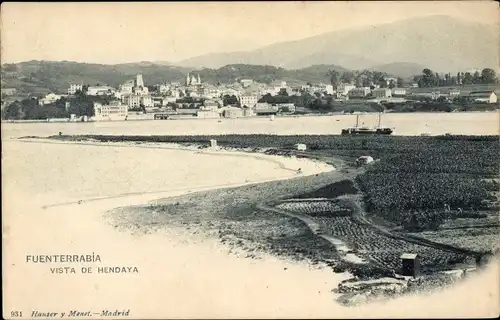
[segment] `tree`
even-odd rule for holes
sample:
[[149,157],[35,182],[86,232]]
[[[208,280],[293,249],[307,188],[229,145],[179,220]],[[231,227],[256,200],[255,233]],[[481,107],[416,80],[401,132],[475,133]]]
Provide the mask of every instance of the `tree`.
[[381,89],[382,88],[386,88],[387,86],[387,82],[385,78],[386,77],[381,76],[383,77],[379,78],[378,83]]
[[422,76],[420,77],[418,81],[419,87],[431,87],[436,85],[436,77],[432,70],[425,68],[422,72]]
[[21,107],[19,102],[17,101],[16,101],[6,106],[4,110],[2,110],[2,118],[8,120],[17,120],[21,119]]
[[467,73],[463,74],[462,79],[462,84],[466,85],[470,84],[473,84],[473,81],[474,79],[471,73],[469,72],[465,72]]
[[399,88],[403,88],[405,84],[403,79],[400,77],[398,77],[397,80],[397,87]]
[[436,86],[440,86],[441,84],[441,79],[438,73],[436,71],[435,75],[434,84]]
[[496,72],[492,69],[488,68],[486,68],[482,70],[480,78],[481,78],[481,82],[485,84],[493,84],[498,82],[498,80],[496,76]]
[[349,83],[349,84],[353,82],[354,80],[354,74],[351,72],[346,71],[346,72],[343,73],[340,79],[341,79],[342,83]]
[[283,96],[288,96],[288,92],[287,91],[285,88],[281,88],[278,93],[278,95]]
[[326,76],[330,78],[330,82],[333,87],[337,87],[339,80],[339,73],[335,70],[329,70],[326,75]]
[[476,84],[480,83],[481,81],[481,77],[479,72],[477,71],[475,71],[473,75],[473,83]]
[[463,78],[461,72],[458,72],[456,77],[456,81],[458,85],[461,85],[462,84],[462,80]]
[[394,80],[390,80],[388,87],[388,88],[392,89],[396,87],[396,82]]
[[223,98],[223,106],[232,105],[238,105],[239,102],[238,101],[237,97],[234,95],[224,95]]

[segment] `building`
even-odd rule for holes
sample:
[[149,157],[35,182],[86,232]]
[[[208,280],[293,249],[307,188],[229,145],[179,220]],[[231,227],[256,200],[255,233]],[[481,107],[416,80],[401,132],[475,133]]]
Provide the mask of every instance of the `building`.
[[448,95],[450,98],[454,98],[460,96],[460,90],[453,88],[448,91]]
[[1,95],[11,96],[12,95],[16,94],[17,90],[16,88],[2,88],[1,91]]
[[223,116],[226,118],[238,118],[243,116],[243,111],[241,108],[233,107],[226,107],[223,111]]
[[135,86],[139,88],[143,88],[145,87],[142,74],[137,74],[136,79]]
[[128,116],[128,106],[115,101],[108,105],[104,105],[100,103],[94,102],[94,108],[95,115],[92,120],[99,121],[109,121],[122,120],[126,120]]
[[371,93],[371,89],[368,87],[362,87],[358,88],[355,88],[351,89],[348,93],[348,97],[351,98],[356,98],[361,99],[366,97]]
[[240,96],[240,102],[241,106],[253,107],[257,104],[258,100],[258,96],[255,94],[247,93]]
[[391,89],[385,88],[377,88],[372,91],[372,97],[375,98],[379,99],[384,98],[388,98],[392,97],[392,94]]
[[113,95],[114,93],[114,88],[107,86],[96,86],[92,87],[88,87],[87,91],[87,95],[95,96],[108,95]]
[[416,278],[420,275],[420,257],[416,254],[415,254],[406,253],[401,255],[402,266],[401,270],[401,274],[404,276],[410,276]]
[[295,146],[298,151],[305,151],[307,149],[307,145],[305,144],[296,144]]
[[154,102],[152,96],[150,95],[141,95],[140,98],[140,104],[141,104],[145,107],[152,107],[154,106]]
[[335,92],[333,85],[326,85],[325,88],[325,92],[329,95],[333,95]]
[[348,92],[356,87],[355,85],[342,83],[337,86],[336,91],[338,96],[344,96],[348,95]]
[[133,81],[130,81],[120,86],[120,92],[123,94],[131,94],[133,93],[134,85]]
[[296,109],[296,107],[294,103],[279,103],[281,104],[276,104],[277,107],[280,112],[289,113],[295,113]]
[[205,85],[202,89],[202,95],[207,98],[215,99],[220,97],[221,93],[220,89],[218,87],[211,85]]
[[201,79],[198,73],[197,78],[193,75],[190,76],[189,72],[186,77],[186,86],[193,86],[200,85],[202,84]]
[[391,89],[391,95],[394,96],[398,97],[399,95],[399,97],[406,96],[406,89],[404,88],[395,88]]
[[375,160],[370,156],[362,156],[358,158],[357,158],[355,162],[356,165],[359,166],[371,163]]
[[140,96],[132,94],[127,94],[122,96],[122,102],[127,105],[129,109],[140,107],[141,103],[141,101]]
[[493,91],[478,91],[474,92],[470,92],[469,97],[473,102],[478,103],[491,103],[489,104],[497,103],[498,101],[496,93]]
[[53,93],[49,93],[43,98],[39,100],[39,105],[45,105],[53,103],[61,99],[61,95],[58,95]]
[[244,88],[249,86],[253,84],[253,80],[251,79],[242,79],[239,81]]
[[210,100],[206,100],[203,102],[203,106],[200,109],[204,110],[217,111],[219,107],[219,103],[215,102],[217,101]]
[[275,105],[271,105],[267,103],[257,103],[254,110],[255,110],[255,114],[258,116],[272,115],[276,115],[278,113],[279,107]]
[[83,92],[83,83],[79,83],[81,84],[70,84],[70,87],[68,89],[68,94],[73,95],[78,91]]
[[220,113],[216,110],[199,110],[197,113],[197,117],[200,118],[220,118]]
[[252,108],[247,107],[243,107],[243,117],[245,117],[254,116],[255,114],[254,109]]

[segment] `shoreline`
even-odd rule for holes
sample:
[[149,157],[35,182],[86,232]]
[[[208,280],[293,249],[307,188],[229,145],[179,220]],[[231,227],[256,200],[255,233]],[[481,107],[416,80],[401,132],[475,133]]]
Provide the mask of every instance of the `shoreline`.
[[[136,119],[108,121],[71,121],[70,118],[66,119],[52,119],[36,119],[14,120],[1,120],[1,123],[83,123],[90,122],[88,123],[105,122],[118,122],[139,121],[156,120],[154,119]],[[311,113],[301,114],[277,115],[275,119],[284,118],[318,117],[350,116],[358,114],[361,115],[375,115],[381,112],[355,112],[353,113]],[[500,113],[500,109],[493,110],[489,110],[455,111],[451,112],[441,111],[398,112],[386,112],[385,115],[392,114],[413,114],[417,115],[422,114],[454,114],[487,113]],[[210,121],[219,120],[227,120],[264,119],[269,119],[269,116],[247,116],[249,117],[227,118],[222,117],[218,118],[200,118],[196,117],[176,118],[171,120],[212,120]]]
[[[154,206],[163,205],[161,201],[166,202],[174,201],[179,198],[185,197],[183,198],[195,197],[199,195],[195,194],[203,190],[193,190],[196,192],[191,194],[182,192],[183,191],[177,190],[181,193],[177,194],[172,194],[171,191],[168,195],[164,194],[162,198],[159,194],[151,194],[147,196],[153,199],[148,201],[150,206]],[[170,145],[170,149],[177,150],[189,151],[203,154],[203,152],[199,152],[198,149],[191,148],[187,148],[173,144],[176,146]],[[140,144],[124,144],[129,147],[133,147],[154,148],[154,146],[140,146]],[[98,142],[97,144],[101,146],[118,146],[117,143],[108,143]],[[141,207],[141,205],[135,204],[131,202],[126,205],[129,210],[134,207]],[[47,143],[64,144],[68,142],[49,142]],[[145,198],[141,197],[143,196],[138,194],[137,199],[142,198],[141,202],[143,202]],[[212,192],[216,191],[218,192],[223,190],[219,188],[215,190],[207,190]],[[250,182],[249,185],[261,184],[258,182]],[[130,198],[126,198],[129,200],[135,196],[131,194]],[[248,156],[248,152],[243,152],[244,155]],[[340,173],[338,172],[328,172],[331,174]],[[115,207],[108,209],[111,210],[116,209],[116,205]],[[105,199],[95,199],[100,201]],[[155,232],[154,228],[153,230],[148,232]],[[120,207],[121,209],[123,206],[123,202]],[[229,189],[233,186],[228,186]],[[151,202],[151,201],[156,202],[156,204]],[[229,155],[232,153],[228,151]],[[84,142],[79,144],[85,144]],[[288,180],[286,178],[282,180]],[[217,187],[216,185],[211,187]],[[33,141],[36,142],[41,142],[39,141]],[[74,143],[68,143],[71,144],[76,144]],[[221,155],[225,155],[220,153],[219,153]],[[168,197],[166,199],[163,197]]]

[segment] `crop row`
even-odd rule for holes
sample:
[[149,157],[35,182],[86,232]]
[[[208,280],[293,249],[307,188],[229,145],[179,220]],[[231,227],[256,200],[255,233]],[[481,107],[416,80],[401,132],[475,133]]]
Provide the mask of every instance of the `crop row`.
[[345,208],[340,207],[339,205],[331,201],[301,201],[297,202],[284,202],[276,206],[279,209],[281,209],[296,213],[311,215],[341,215],[350,214],[350,210]]
[[323,232],[345,242],[353,249],[372,260],[387,268],[396,269],[400,267],[400,255],[404,253],[415,253],[420,255],[423,269],[434,269],[438,266],[444,267],[450,264],[460,262],[464,260],[465,256],[458,254],[450,253],[434,248],[407,242],[403,240],[395,239],[385,236],[368,227],[358,224],[350,217],[318,217],[314,219],[321,224]]

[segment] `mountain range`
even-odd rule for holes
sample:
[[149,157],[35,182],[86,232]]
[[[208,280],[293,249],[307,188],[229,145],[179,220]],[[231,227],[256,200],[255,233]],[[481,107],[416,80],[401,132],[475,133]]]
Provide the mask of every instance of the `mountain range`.
[[217,53],[207,54],[176,62],[178,66],[217,68],[230,64],[246,64],[269,65],[290,69],[297,69],[320,64],[336,64],[348,69],[373,69],[380,70],[384,65],[396,71],[404,67],[406,75],[412,69],[411,65],[425,66],[439,72],[455,72],[473,68],[488,68],[499,69],[499,33],[498,26],[466,21],[442,15],[436,15],[403,20],[390,23],[335,31],[295,41],[282,42],[249,51]]

